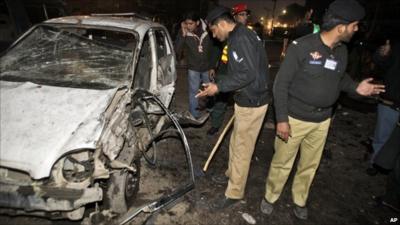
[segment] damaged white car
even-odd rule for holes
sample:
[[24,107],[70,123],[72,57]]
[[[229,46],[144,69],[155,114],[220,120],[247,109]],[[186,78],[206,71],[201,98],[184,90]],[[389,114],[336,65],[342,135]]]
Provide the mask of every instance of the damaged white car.
[[18,39],[2,56],[0,60],[1,119],[0,174],[0,212],[15,215],[33,215],[78,220],[84,218],[86,205],[100,202],[103,209],[120,214],[128,210],[139,188],[140,170],[140,160],[144,155],[150,163],[155,155],[147,154],[148,149],[154,146],[154,140],[165,132],[166,127],[173,127],[185,144],[184,154],[190,167],[191,181],[177,191],[143,206],[140,210],[151,212],[174,200],[193,188],[194,177],[187,141],[177,121],[168,109],[173,96],[176,77],[175,58],[171,41],[167,31],[162,25],[136,17],[124,18],[113,15],[77,16],[52,19],[35,26]]

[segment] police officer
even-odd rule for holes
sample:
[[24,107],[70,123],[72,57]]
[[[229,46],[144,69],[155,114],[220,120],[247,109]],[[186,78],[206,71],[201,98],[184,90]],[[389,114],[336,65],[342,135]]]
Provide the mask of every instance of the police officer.
[[275,81],[273,90],[277,124],[275,143],[275,152],[270,166],[266,184],[266,192],[260,206],[262,213],[271,214],[273,210],[273,204],[279,197],[290,173],[297,154],[300,148],[300,156],[292,187],[292,198],[295,205],[294,210],[295,215],[301,219],[307,219],[308,212],[306,206],[309,190],[320,161],[329,128],[332,112],[332,106],[336,101],[341,91],[351,92],[366,96],[377,94],[384,91],[384,86],[371,84],[372,78],[367,79],[358,84],[353,81],[345,71],[347,63],[347,47],[341,42],[348,42],[358,29],[358,24],[365,14],[364,8],[355,0],[335,0],[330,6],[324,17],[321,33],[311,34],[303,37],[292,42],[288,49],[287,54],[279,70]]
[[[212,136],[217,133],[223,122],[228,100],[229,101],[230,93],[220,93],[215,96],[215,102],[210,114],[211,124],[211,128],[207,132],[208,135]],[[222,51],[221,50],[221,55],[218,67],[215,74],[215,80],[228,79],[224,77],[227,76],[227,69],[228,57],[227,55],[228,51],[228,47],[224,42],[221,47]],[[250,12],[247,7],[247,4],[243,3],[237,3],[232,8],[232,14],[236,22],[242,24],[246,26],[248,21],[248,19]],[[225,182],[225,179],[222,178],[222,182]]]
[[267,58],[261,39],[252,31],[247,28],[243,25],[235,22],[227,8],[221,7],[217,7],[208,14],[207,19],[214,38],[216,38],[222,42],[227,40],[228,50],[228,75],[226,79],[222,79],[214,83],[210,83],[206,85],[204,91],[200,91],[197,96],[212,96],[219,92],[227,92],[231,91],[235,92],[234,97],[235,104],[234,109],[234,126],[230,141],[228,169],[225,173],[229,179],[225,193],[212,204],[212,208],[219,209],[224,208],[236,203],[243,198],[251,160],[256,142],[267,108],[269,100]]

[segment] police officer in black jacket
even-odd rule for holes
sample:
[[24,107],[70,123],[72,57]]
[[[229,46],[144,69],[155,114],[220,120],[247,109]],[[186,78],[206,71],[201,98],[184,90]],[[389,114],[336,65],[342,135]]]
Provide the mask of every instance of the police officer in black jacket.
[[294,214],[301,219],[307,219],[308,212],[306,206],[310,187],[320,162],[321,156],[328,132],[332,110],[332,106],[336,101],[341,91],[353,92],[366,96],[373,94],[378,94],[384,90],[382,85],[371,84],[372,78],[367,79],[358,84],[352,80],[345,72],[347,64],[347,47],[341,42],[348,42],[358,29],[358,23],[365,15],[364,9],[356,0],[335,0],[329,7],[322,25],[322,32],[305,36],[292,42],[288,49],[287,54],[276,77],[273,90],[277,124],[275,143],[275,152],[269,170],[266,186],[266,192],[260,206],[262,213],[271,214],[273,209],[273,203],[278,200],[293,166],[297,153],[300,148],[300,155],[292,187],[292,196],[294,204]]
[[242,24],[236,24],[228,8],[221,7],[217,7],[209,13],[206,19],[213,34],[213,36],[222,42],[227,40],[228,50],[228,75],[215,83],[210,83],[205,86],[205,90],[200,92],[197,96],[210,96],[214,95],[218,92],[228,92],[233,91],[235,104],[234,109],[235,122],[230,142],[229,159],[228,168],[224,174],[229,178],[227,187],[224,195],[217,199],[211,207],[219,209],[224,208],[238,202],[238,200],[243,199],[251,159],[259,132],[265,115],[270,97],[268,91],[268,78],[267,57],[261,40],[257,35]]

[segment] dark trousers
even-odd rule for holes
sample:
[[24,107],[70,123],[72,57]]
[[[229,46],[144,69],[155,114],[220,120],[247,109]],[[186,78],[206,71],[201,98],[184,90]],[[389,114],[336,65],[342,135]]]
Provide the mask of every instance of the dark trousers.
[[[386,156],[379,159],[381,161],[385,160],[388,169],[392,169],[388,177],[386,188],[386,192],[383,198],[384,201],[389,203],[399,209],[400,207],[400,120],[397,125],[393,131],[390,137],[381,150],[383,154],[379,154],[378,157],[381,155]],[[381,165],[384,163],[380,163]]]
[[384,201],[390,204],[399,209],[400,207],[400,157],[397,157],[396,163],[394,168],[393,169],[390,173],[387,180],[386,189],[385,195],[383,197],[383,201]]
[[382,200],[392,205],[397,208],[400,208],[400,121],[399,121],[389,138],[383,146],[382,148],[376,156],[374,162],[379,166],[385,169],[391,170],[391,171],[388,177],[386,188],[386,192]]
[[214,97],[214,104],[210,115],[211,119],[211,123],[212,127],[219,128],[221,127],[224,120],[224,116],[226,111],[228,102],[230,95],[230,93],[220,93]]

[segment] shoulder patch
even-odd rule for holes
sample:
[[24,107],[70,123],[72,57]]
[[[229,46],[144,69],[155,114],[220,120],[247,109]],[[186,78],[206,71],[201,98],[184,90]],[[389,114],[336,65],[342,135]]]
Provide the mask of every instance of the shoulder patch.
[[232,52],[232,53],[235,60],[236,61],[239,63],[241,63],[243,59],[243,58],[244,57],[240,58],[239,57],[235,51]]
[[295,40],[291,42],[294,44],[297,45],[299,43]]

